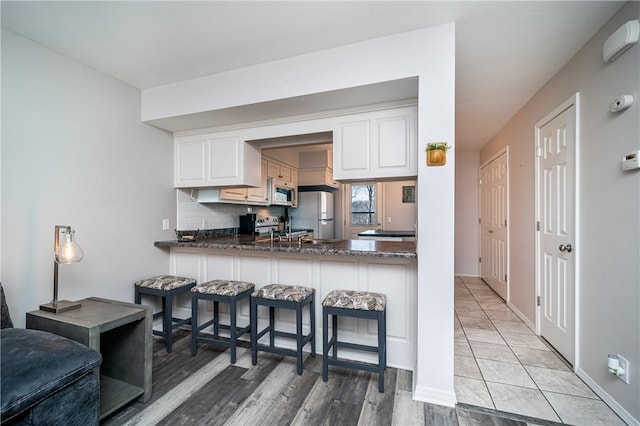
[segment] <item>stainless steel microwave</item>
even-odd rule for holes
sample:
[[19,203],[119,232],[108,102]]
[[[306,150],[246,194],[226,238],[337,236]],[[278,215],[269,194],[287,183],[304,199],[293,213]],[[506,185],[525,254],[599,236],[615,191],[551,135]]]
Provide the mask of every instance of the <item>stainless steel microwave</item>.
[[268,184],[269,204],[282,206],[297,207],[297,199],[296,188],[289,182],[276,180],[272,178],[268,178]]

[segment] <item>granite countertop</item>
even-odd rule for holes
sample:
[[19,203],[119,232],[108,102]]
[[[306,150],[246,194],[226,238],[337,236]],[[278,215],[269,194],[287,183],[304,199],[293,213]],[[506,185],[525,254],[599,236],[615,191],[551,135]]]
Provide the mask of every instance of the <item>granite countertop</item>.
[[403,230],[395,231],[386,231],[374,229],[358,233],[358,236],[378,236],[383,237],[381,236],[388,237],[415,237],[415,231],[401,231]]
[[368,240],[318,240],[315,244],[309,243],[298,243],[298,241],[287,241],[270,243],[267,237],[257,237],[250,235],[225,235],[206,239],[198,239],[191,241],[182,241],[174,240],[154,242],[154,246],[162,248],[181,247],[221,249],[230,249],[252,251],[281,252],[326,255],[351,256],[365,256],[413,259],[417,258],[415,242],[396,242]]

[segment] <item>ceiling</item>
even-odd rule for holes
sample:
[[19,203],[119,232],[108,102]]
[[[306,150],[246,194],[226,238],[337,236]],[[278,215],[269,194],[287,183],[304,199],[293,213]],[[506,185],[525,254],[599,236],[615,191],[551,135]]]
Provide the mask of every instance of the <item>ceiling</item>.
[[[142,89],[203,76],[374,38],[456,21],[456,149],[461,150],[478,150],[554,75],[558,72],[624,3],[611,1],[502,1],[496,2],[474,1],[350,1],[199,1],[115,1],[2,1],[1,3],[2,26],[68,57]],[[258,118],[265,109],[255,108],[240,111],[249,119]],[[269,105],[270,114],[286,113],[287,103]],[[219,120],[229,119],[219,113]]]

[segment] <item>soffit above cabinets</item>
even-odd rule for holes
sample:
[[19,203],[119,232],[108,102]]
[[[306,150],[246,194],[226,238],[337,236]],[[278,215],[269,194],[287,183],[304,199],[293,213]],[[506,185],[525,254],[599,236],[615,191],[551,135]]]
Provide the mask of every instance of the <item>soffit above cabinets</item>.
[[171,132],[176,132],[201,129],[228,127],[244,127],[258,123],[281,120],[290,117],[296,117],[310,115],[330,115],[330,112],[338,110],[350,110],[354,111],[372,105],[381,104],[417,98],[418,94],[418,77],[411,77],[402,79],[326,92],[228,108],[154,120],[145,121],[146,123]]

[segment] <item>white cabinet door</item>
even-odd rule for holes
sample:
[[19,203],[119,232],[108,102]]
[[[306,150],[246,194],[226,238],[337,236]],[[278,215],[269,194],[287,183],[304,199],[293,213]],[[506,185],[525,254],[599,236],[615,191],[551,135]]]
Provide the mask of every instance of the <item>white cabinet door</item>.
[[240,147],[241,142],[238,137],[214,137],[210,139],[209,160],[210,166],[208,180],[211,181],[238,178],[240,175],[240,162],[242,161]]
[[291,184],[291,186],[297,186],[297,171],[293,168],[287,165],[279,163],[274,161],[268,160],[267,169],[267,176],[279,181]]
[[334,137],[334,144],[333,148],[335,169],[334,170],[334,179],[346,179],[366,176],[371,174],[371,164],[370,166],[371,155],[370,151],[371,145],[371,124],[370,120],[360,120],[340,123],[336,137]]
[[347,121],[339,122],[334,132],[333,160],[334,164],[334,179],[356,179],[403,178],[417,176],[416,107],[405,107],[360,114],[350,116]]
[[267,176],[271,178],[278,179],[279,179],[280,173],[280,166],[279,164],[272,161],[268,161],[267,168]]
[[267,205],[268,200],[267,183],[267,160],[263,159],[261,161],[261,175],[262,177],[261,186],[257,188],[246,188],[246,199],[248,203],[253,204],[263,205]]
[[208,156],[209,144],[208,139],[185,140],[180,143],[176,142],[174,146],[174,160],[175,176],[174,183],[175,187],[181,187],[200,186],[205,184],[207,179],[208,167],[206,160]]
[[186,187],[246,186],[257,187],[261,185],[260,164],[261,157],[260,150],[243,140],[239,136],[224,134],[207,134],[203,135],[177,137],[174,141],[174,187]]
[[298,185],[298,172],[297,170],[292,168],[291,170],[290,168],[290,181],[293,187],[297,187]]

